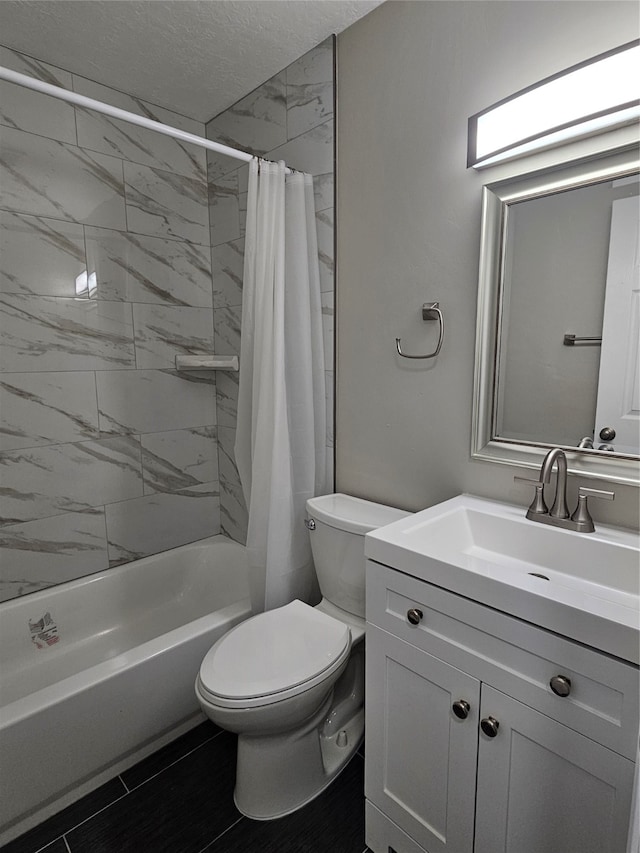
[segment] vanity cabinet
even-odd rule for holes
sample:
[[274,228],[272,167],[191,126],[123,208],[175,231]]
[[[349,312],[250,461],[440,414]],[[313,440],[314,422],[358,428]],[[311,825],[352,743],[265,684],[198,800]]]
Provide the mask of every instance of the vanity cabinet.
[[367,649],[366,752],[367,844],[374,853],[575,853],[625,853],[638,734],[638,668],[370,560],[367,569]]

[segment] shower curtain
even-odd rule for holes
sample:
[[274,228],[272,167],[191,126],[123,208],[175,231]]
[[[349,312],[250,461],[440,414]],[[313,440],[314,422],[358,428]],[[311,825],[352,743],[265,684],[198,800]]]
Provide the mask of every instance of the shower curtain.
[[247,540],[253,613],[281,606],[296,598],[307,601],[316,587],[308,533],[304,524],[306,499],[325,490],[325,437],[326,423],[323,350],[319,274],[312,178],[301,173],[285,174],[285,164],[254,160],[250,164],[244,270],[238,410],[235,455],[249,515]]

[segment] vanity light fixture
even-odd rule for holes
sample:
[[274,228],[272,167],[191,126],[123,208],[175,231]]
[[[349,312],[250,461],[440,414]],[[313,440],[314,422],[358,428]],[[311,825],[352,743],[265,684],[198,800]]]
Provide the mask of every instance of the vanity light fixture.
[[471,117],[468,123],[468,153],[467,166],[478,169],[575,139],[636,122],[640,117],[640,38],[587,60],[524,89]]

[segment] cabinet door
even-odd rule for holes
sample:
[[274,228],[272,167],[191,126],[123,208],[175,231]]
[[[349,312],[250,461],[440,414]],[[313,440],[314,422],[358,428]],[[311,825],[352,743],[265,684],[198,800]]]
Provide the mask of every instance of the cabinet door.
[[[429,853],[472,853],[473,841],[476,758],[478,736],[479,682],[459,670],[379,629],[367,626],[366,738],[365,789],[367,798]],[[467,719],[460,719],[453,713],[452,706],[458,699],[470,704]]]
[[480,732],[478,750],[478,780],[475,853],[624,853],[629,823],[634,764],[629,760],[519,702],[483,684],[481,710],[482,718],[493,717],[500,724],[495,738]]

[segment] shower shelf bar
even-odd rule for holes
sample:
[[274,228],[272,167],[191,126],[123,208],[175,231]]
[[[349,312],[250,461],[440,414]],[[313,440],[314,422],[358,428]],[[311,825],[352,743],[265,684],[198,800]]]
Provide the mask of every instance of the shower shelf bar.
[[[183,142],[190,143],[222,154],[237,159],[248,162],[254,159],[254,155],[204,138],[148,118],[141,116],[45,82],[0,66],[0,79],[16,84],[71,103],[80,107],[96,111],[141,127],[146,128],[177,139]],[[288,174],[292,170],[287,169]]]

